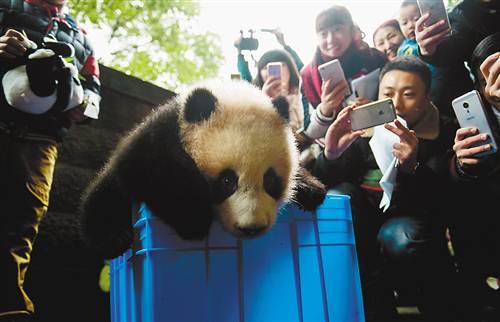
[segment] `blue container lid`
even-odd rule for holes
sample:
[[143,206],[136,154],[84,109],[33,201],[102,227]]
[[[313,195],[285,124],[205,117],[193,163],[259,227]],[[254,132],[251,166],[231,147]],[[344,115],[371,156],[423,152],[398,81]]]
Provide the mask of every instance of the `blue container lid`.
[[322,204],[317,208],[320,209],[343,209],[348,208],[350,200],[350,196],[346,195],[335,194],[331,193],[327,193],[325,199]]
[[325,198],[324,202],[317,208],[316,213],[319,220],[323,219],[330,220],[328,219],[339,220],[351,220],[352,216],[351,217],[350,202],[350,197],[346,195],[343,195],[328,193]]

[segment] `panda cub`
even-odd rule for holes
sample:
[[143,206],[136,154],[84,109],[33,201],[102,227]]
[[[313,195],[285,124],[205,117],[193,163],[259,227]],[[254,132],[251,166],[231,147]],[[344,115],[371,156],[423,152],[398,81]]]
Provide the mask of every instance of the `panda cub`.
[[276,220],[277,210],[281,203],[291,201],[308,210],[314,210],[323,200],[326,192],[324,186],[299,165],[298,153],[292,132],[286,121],[286,115],[280,115],[277,111],[288,111],[286,99],[281,97],[273,102],[257,88],[243,81],[208,81],[197,86],[154,111],[151,115],[126,137],[122,140],[103,169],[89,186],[84,194],[81,208],[83,233],[86,240],[106,257],[116,257],[128,248],[132,241],[131,209],[134,201],[143,201],[155,215],[169,225],[184,239],[203,239],[208,234],[212,221],[218,220],[226,231],[240,238],[252,238],[269,230]]

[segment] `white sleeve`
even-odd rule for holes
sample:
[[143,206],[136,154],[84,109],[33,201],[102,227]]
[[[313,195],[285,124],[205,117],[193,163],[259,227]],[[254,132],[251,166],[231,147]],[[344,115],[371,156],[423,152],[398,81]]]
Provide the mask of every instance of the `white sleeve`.
[[310,122],[308,127],[305,132],[306,135],[313,139],[318,139],[324,137],[329,127],[333,122],[336,116],[334,113],[331,117],[327,117],[322,114],[320,110],[320,106],[319,104],[311,115]]

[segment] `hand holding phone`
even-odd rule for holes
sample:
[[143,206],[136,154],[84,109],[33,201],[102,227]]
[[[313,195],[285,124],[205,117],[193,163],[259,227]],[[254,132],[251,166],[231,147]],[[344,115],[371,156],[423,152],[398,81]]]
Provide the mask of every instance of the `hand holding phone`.
[[445,22],[435,30],[433,31],[432,35],[438,34],[440,32],[450,29],[450,25],[446,9],[442,0],[417,0],[418,6],[420,10],[422,16],[429,13],[430,15],[425,24],[426,26],[430,26],[435,24],[441,21]]
[[484,140],[479,140],[469,146],[468,148],[473,148],[490,144],[490,149],[473,155],[475,157],[481,157],[492,154],[497,152],[498,147],[493,135],[492,130],[488,122],[482,101],[479,94],[475,89],[453,100],[452,103],[453,109],[456,115],[461,128],[474,128],[478,129],[479,134],[486,134],[487,138]]
[[373,102],[354,108],[350,114],[351,126],[353,131],[361,129],[369,128],[386,123],[394,121],[396,118],[396,113],[393,104],[392,99],[389,98]]
[[269,97],[274,98],[280,95],[284,95],[284,88],[282,82],[282,62],[271,62],[266,65],[267,73],[267,78],[264,83],[262,87],[262,91]]
[[[330,79],[333,85],[334,85],[344,80],[347,82],[344,72],[338,59],[335,59],[328,62],[318,66],[318,70],[322,78],[323,82],[325,82]],[[352,95],[349,87],[344,95],[347,96]]]
[[334,160],[340,157],[351,145],[358,138],[364,133],[363,130],[353,131],[350,126],[350,115],[353,109],[353,106],[349,106],[340,111],[340,112],[335,120],[329,127],[325,136],[325,143],[324,154],[327,160]]

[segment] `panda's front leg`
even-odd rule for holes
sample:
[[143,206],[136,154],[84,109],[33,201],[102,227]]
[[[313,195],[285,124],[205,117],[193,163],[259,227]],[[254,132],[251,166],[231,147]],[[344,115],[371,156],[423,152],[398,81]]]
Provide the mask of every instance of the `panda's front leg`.
[[132,201],[130,197],[122,188],[116,173],[108,169],[98,176],[96,180],[90,184],[83,196],[80,209],[82,230],[83,237],[90,247],[106,258],[113,258],[122,254],[125,250],[131,246],[133,236],[131,220]]
[[[186,156],[182,161],[176,160],[170,165],[172,170],[162,178],[160,182],[151,186],[161,186],[161,188],[149,190],[147,193],[137,197],[144,201],[151,211],[164,222],[172,227],[181,238],[188,240],[199,240],[205,238],[208,234],[213,220],[215,216],[212,204],[212,197],[208,182],[190,157]],[[162,176],[158,176],[154,179],[158,180]]]
[[296,177],[297,183],[295,189],[295,195],[294,202],[298,204],[298,206],[305,210],[310,211],[314,211],[324,201],[326,194],[326,186],[322,183],[308,171],[304,168],[300,167]]

